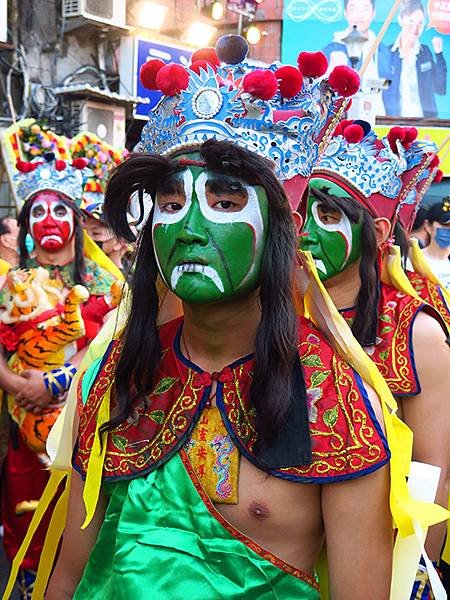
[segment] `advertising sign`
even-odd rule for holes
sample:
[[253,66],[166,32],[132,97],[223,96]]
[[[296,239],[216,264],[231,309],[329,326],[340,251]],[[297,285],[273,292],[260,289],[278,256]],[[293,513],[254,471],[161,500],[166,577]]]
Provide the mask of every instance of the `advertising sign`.
[[190,58],[192,53],[191,49],[150,40],[131,37],[123,37],[121,43],[120,66],[121,92],[149,99],[151,104],[138,104],[135,111],[135,118],[146,118],[150,109],[155,106],[161,97],[161,93],[156,91],[151,91],[143,87],[139,78],[139,72],[142,65],[148,60],[157,58],[162,60],[166,63],[176,62],[185,66],[189,64]]
[[[386,87],[378,96],[376,114],[380,116],[450,119],[450,92],[446,65],[450,60],[450,0],[403,0],[378,49],[369,64],[362,82],[362,91],[369,91],[376,81],[380,82],[380,89]],[[295,65],[298,52],[322,50],[329,59],[330,69],[339,64],[351,64],[358,69],[367,55],[392,6],[392,0],[286,0],[284,7],[284,16],[282,46],[282,62]],[[356,53],[352,50],[347,37],[355,28],[364,37]]]

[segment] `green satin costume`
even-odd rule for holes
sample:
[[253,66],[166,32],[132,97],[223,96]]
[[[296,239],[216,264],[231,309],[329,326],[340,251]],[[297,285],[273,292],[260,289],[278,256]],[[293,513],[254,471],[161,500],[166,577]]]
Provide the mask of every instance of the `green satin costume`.
[[104,488],[110,499],[104,522],[80,583],[74,595],[74,600],[221,600],[319,600],[319,592],[310,584],[280,568],[254,551],[234,536],[211,514],[190,477],[179,454],[175,454],[167,463],[149,474],[132,480],[105,484]]

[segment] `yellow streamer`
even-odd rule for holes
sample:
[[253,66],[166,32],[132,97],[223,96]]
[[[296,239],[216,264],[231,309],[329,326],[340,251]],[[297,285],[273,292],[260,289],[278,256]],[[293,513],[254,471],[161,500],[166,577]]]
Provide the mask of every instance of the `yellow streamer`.
[[405,294],[409,295],[418,300],[422,300],[421,299],[409,280],[402,266],[400,248],[394,245],[384,254],[382,265],[381,280],[392,287]]
[[70,491],[71,476],[71,472],[68,472],[65,484],[65,488],[57,502],[52,516],[46,536],[40,559],[35,583],[32,595],[32,600],[41,600],[44,596],[48,581],[54,565],[56,555],[66,521]]
[[26,552],[39,524],[51,502],[56,494],[60,484],[66,476],[68,472],[54,471],[50,474],[50,478],[37,507],[32,519],[26,535],[18,552],[13,561],[9,577],[5,591],[2,598],[5,600],[9,599],[12,593],[17,577],[20,566],[25,556]]
[[84,255],[113,275],[117,279],[121,281],[124,280],[124,276],[122,272],[90,237],[85,230],[84,233]]
[[92,447],[89,459],[83,494],[83,498],[86,511],[86,517],[81,529],[86,528],[89,524],[94,516],[99,496],[102,481],[103,467],[107,446],[106,433],[102,444],[101,435],[99,431],[100,427],[110,419],[110,401],[111,387],[109,387],[102,400],[97,416],[97,424]]
[[414,238],[409,239],[410,251],[410,260],[414,271],[420,275],[429,279],[433,283],[439,286],[442,294],[447,305],[450,307],[450,293],[434,273],[431,268],[425,256],[419,246],[418,241]]

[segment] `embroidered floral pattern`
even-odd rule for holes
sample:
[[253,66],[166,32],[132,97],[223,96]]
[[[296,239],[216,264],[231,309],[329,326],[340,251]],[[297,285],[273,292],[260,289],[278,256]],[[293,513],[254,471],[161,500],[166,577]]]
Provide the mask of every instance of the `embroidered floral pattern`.
[[[148,398],[137,401],[133,407],[133,418],[123,423],[108,435],[106,456],[104,466],[104,477],[133,477],[153,469],[164,459],[185,444],[200,480],[205,480],[208,449],[202,446],[208,442],[215,453],[210,469],[216,476],[213,497],[219,498],[227,493],[233,473],[232,467],[227,471],[227,456],[230,451],[229,440],[241,447],[251,460],[256,439],[255,412],[249,403],[254,360],[249,358],[224,369],[220,374],[208,374],[195,369],[175,353],[174,342],[181,320],[177,320],[163,327],[160,334],[164,355],[161,361],[156,385]],[[373,470],[386,463],[389,457],[382,437],[374,424],[352,369],[338,357],[318,331],[307,320],[302,320],[300,327],[301,337],[299,348],[307,390],[313,460],[311,465],[290,467],[272,471],[273,475],[295,480],[315,481],[329,478],[358,476],[369,469]],[[96,415],[104,393],[112,383],[115,364],[120,353],[120,343],[115,343],[90,392],[86,406],[81,409],[79,445],[74,464],[81,471],[86,471],[96,426]],[[217,411],[227,430],[218,430],[210,440],[207,435],[209,412],[205,407],[213,378],[217,384]]]
[[444,320],[448,328],[450,328],[450,308],[445,301],[439,286],[431,281],[427,278],[422,276],[415,272],[410,271],[406,271],[409,279],[416,291],[423,300],[431,306],[435,308]]
[[[394,395],[413,395],[418,393],[419,387],[416,374],[412,348],[412,323],[416,315],[423,307],[423,303],[416,299],[403,293],[388,285],[382,283],[381,288],[377,337],[375,345],[364,349],[375,363],[388,384],[391,391]],[[343,315],[349,324],[354,317],[354,311],[344,311]]]

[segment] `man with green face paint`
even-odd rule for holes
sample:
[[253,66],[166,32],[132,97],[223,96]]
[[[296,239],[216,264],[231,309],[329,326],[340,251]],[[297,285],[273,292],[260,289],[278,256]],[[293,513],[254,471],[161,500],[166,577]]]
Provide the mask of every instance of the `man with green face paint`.
[[[186,160],[186,169],[163,182],[157,191],[153,224],[154,247],[160,270],[167,286],[183,300],[194,303],[209,303],[238,297],[257,287],[263,253],[267,237],[268,215],[267,197],[263,188],[250,186],[240,179],[205,171],[197,166],[187,166],[190,160]],[[197,246],[191,243],[198,240]]]
[[[361,241],[362,226],[360,222],[354,223],[341,211],[328,209],[318,200],[310,194],[307,201],[307,218],[303,230],[305,236],[302,240],[302,248],[310,251],[314,259],[320,279],[324,281],[337,275],[359,259],[361,251]],[[338,185],[318,179],[312,179],[310,189],[320,189],[324,186],[332,193],[341,197],[349,197]]]
[[[414,181],[410,173],[419,163],[417,157],[427,149],[405,136],[410,135],[396,127],[384,140],[378,140],[371,132],[358,145],[346,139],[346,127],[360,127],[347,122],[340,135],[336,137],[312,175],[307,207],[308,214],[300,247],[310,250],[318,266],[320,276],[337,307],[350,325],[355,336],[376,364],[401,405],[403,418],[414,432],[413,456],[416,460],[442,467],[436,501],[446,507],[448,494],[446,483],[450,468],[450,411],[448,401],[450,386],[450,355],[446,339],[446,328],[439,315],[416,294],[400,267],[395,269],[395,253],[386,245],[401,202]],[[428,534],[426,547],[431,559],[438,561],[445,533],[445,524],[433,526]],[[347,251],[351,243],[356,252],[353,261],[343,259],[343,243],[329,232],[329,227],[339,228],[341,236],[348,222],[352,228],[352,236],[347,236]],[[408,141],[401,145],[400,139]],[[324,268],[319,270],[323,260]]]
[[[314,570],[323,534],[328,537],[328,552],[336,599],[361,590],[369,579],[380,600],[388,594],[391,544],[391,523],[387,502],[387,445],[377,419],[381,417],[376,396],[330,347],[318,329],[295,314],[292,294],[296,239],[289,204],[268,163],[255,155],[230,144],[211,140],[202,145],[200,153],[165,158],[132,155],[112,176],[105,199],[106,210],[129,196],[136,174],[145,172],[145,190],[154,200],[153,212],[142,233],[132,291],[133,301],[126,330],[98,363],[92,364],[84,376],[83,406],[71,502],[81,502],[82,475],[87,472],[85,499],[93,476],[104,480],[95,515],[88,510],[90,544],[77,526],[65,537],[60,558],[46,596],[51,600],[69,591],[74,598],[102,598],[114,589],[117,597],[214,599],[221,597],[319,599]],[[150,314],[153,305],[149,278],[157,266],[162,277],[183,302],[184,316],[156,330]],[[362,568],[350,574],[339,546],[344,543],[353,560],[366,562],[368,538],[376,545],[377,567],[370,575]],[[108,427],[103,469],[94,476],[90,459],[96,427]],[[110,422],[90,418],[97,412],[96,404],[114,380],[115,389]],[[150,385],[149,392],[121,408],[121,393],[129,398],[130,375],[138,387]],[[357,540],[342,534],[360,513]],[[116,233],[126,227],[125,215],[116,213],[111,225]],[[73,546],[84,548],[81,561],[73,561]],[[367,528],[362,513],[372,506]],[[363,430],[354,411],[365,415]],[[374,522],[381,536],[372,540]],[[121,550],[111,554],[111,544]],[[288,513],[280,507],[290,504]]]
[[[392,518],[389,509],[388,449],[379,398],[310,321],[301,316],[303,301],[294,290],[301,273],[297,260],[297,236],[289,203],[280,181],[288,184],[292,205],[298,204],[304,181],[318,155],[318,145],[346,102],[323,78],[323,57],[300,56],[304,75],[297,68],[257,70],[241,62],[242,38],[217,43],[224,55],[203,49],[187,69],[150,60],[143,71],[147,85],[160,88],[166,94],[151,113],[140,143],[145,154],[130,156],[111,177],[105,199],[107,218],[116,235],[131,240],[130,223],[140,229],[136,267],[131,284],[131,300],[127,323],[85,368],[77,387],[80,416],[68,521],[58,562],[46,593],[47,600],[66,598],[168,599],[185,597],[193,600],[242,599],[319,600],[316,561],[326,538],[331,592],[334,600],[373,598],[383,600],[389,595],[392,547]],[[182,301],[183,315],[161,325],[157,284],[160,277]],[[364,352],[358,366],[368,372],[375,387],[381,378],[372,376]],[[391,493],[394,520],[400,489],[393,484]],[[346,94],[352,75],[345,70],[341,88]],[[399,480],[403,491],[407,481],[402,466]]]

